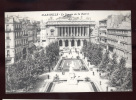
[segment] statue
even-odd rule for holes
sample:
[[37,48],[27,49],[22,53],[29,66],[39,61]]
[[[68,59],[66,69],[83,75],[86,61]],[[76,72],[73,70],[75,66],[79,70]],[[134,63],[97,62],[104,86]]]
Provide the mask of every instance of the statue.
[[71,65],[70,63],[69,73],[74,72],[74,68],[73,70],[74,66],[74,62],[72,61]]
[[73,85],[77,84],[77,81],[76,76],[74,72],[74,62],[72,61],[69,68],[69,76],[67,80],[68,84],[73,84]]

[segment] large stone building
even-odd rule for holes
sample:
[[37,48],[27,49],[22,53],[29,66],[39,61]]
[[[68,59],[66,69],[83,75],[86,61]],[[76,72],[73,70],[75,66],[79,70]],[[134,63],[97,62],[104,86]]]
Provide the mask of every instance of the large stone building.
[[[103,20],[98,23],[104,23],[105,27],[104,31],[105,30],[107,30],[102,33],[101,30],[101,24],[99,30],[99,34],[100,44],[102,45],[104,44],[110,52],[110,56],[111,55],[114,53],[116,53],[118,55],[118,59],[122,58],[120,57],[125,57],[127,61],[127,67],[132,67],[132,55],[131,38],[131,15],[129,14],[125,16],[121,15],[111,15],[107,17],[109,18],[106,18],[106,20]],[[104,22],[102,21],[106,21]],[[102,42],[103,41],[105,42]]]
[[41,31],[40,32],[40,46],[42,47],[46,47],[48,45],[47,42],[46,27],[46,23],[42,21],[41,20],[40,27]]
[[98,31],[99,35],[99,41],[101,46],[106,49],[107,47],[107,19],[102,19],[104,20],[100,20],[99,23],[99,33]]
[[[48,44],[53,41],[58,41],[60,48],[60,49],[64,49],[66,48],[68,49],[73,48],[77,48],[75,49],[80,50],[84,43],[84,41],[90,41],[88,40],[92,41],[91,40],[95,41],[96,40],[92,40],[96,38],[92,35],[92,34],[95,28],[96,23],[94,21],[82,19],[76,18],[69,16],[65,16],[60,18],[58,19],[60,20],[52,21],[48,21],[46,24],[46,34],[47,42],[46,40],[47,44]],[[91,39],[91,35],[92,37],[93,39]]]
[[22,58],[25,59],[27,54],[28,50],[29,49],[33,46],[35,46],[31,44],[35,44],[33,43],[37,42],[37,30],[38,32],[36,22],[30,22],[30,20],[16,16],[9,16],[11,17],[6,17],[5,20],[5,55],[6,65],[12,64],[18,61]]

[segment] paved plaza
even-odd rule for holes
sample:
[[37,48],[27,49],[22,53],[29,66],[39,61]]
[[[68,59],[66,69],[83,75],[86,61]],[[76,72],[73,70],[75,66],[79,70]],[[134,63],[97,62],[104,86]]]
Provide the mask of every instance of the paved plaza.
[[[63,83],[56,84],[51,92],[94,92],[93,88],[92,88],[90,83],[83,82],[79,82],[78,85],[70,85],[66,82],[61,82]],[[60,88],[61,87],[63,88]]]
[[[59,63],[60,61],[60,64],[57,64],[52,72],[44,74],[42,77],[45,75],[49,75],[51,77],[47,80],[45,80],[46,85],[42,87],[41,88],[40,92],[99,92],[104,91],[110,91],[110,89],[115,89],[111,87],[108,87],[108,90],[107,89],[108,84],[108,80],[104,79],[101,79],[99,75],[99,72],[97,72],[97,68],[89,64],[88,63],[86,58],[85,60],[82,54],[77,55],[80,57],[80,59],[78,59],[76,58],[76,52],[73,52],[69,55],[66,54],[68,53],[64,53],[63,55],[58,62]],[[68,80],[70,76],[70,67],[72,63],[73,65],[73,72],[75,76],[74,77],[76,81],[77,79],[77,84],[69,84]],[[56,76],[57,75],[59,77],[58,82],[54,81],[54,79]],[[85,66],[86,70],[84,71],[81,70],[81,66]],[[63,70],[58,70],[58,67],[61,67]],[[86,81],[86,78],[89,78],[89,81]],[[74,55],[75,55],[75,56],[71,56]],[[64,71],[64,74],[63,72]]]

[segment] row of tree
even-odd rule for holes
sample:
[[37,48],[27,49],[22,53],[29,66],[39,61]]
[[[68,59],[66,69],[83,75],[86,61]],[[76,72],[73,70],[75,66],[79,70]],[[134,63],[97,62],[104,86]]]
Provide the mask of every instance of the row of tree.
[[56,62],[58,61],[59,57],[59,47],[57,42],[52,42],[54,43],[48,44],[50,45],[45,48],[40,50],[35,50],[33,54],[28,53],[26,59],[27,60],[19,59],[21,60],[17,62],[12,65],[6,69],[6,90],[10,92],[15,92],[19,90],[22,90],[26,92],[33,90],[35,86],[37,81],[38,81],[38,75],[39,75],[46,72],[50,72]]
[[118,57],[115,52],[110,58],[110,54],[108,50],[107,49],[104,53],[103,51],[104,51],[100,45],[98,44],[94,44],[90,42],[85,42],[87,43],[83,46],[82,51],[86,57],[87,57],[90,62],[90,64],[95,65],[97,68],[98,66],[99,71],[105,75],[104,78],[106,78],[110,80],[110,85],[117,88],[117,91],[123,91],[132,90],[132,68],[127,68],[126,65],[126,59],[123,57],[119,59],[121,60],[117,61]]
[[102,60],[103,51],[102,53],[103,49],[98,45],[100,44],[94,44],[90,42],[85,41],[83,46],[82,51],[83,52],[85,57],[87,57],[90,63],[91,64],[96,66],[100,64]]
[[99,68],[100,71],[105,73],[105,78],[109,79],[110,81],[110,86],[115,87],[116,87],[117,91],[128,91],[132,90],[132,68],[127,68],[126,63],[126,58],[122,57],[121,57],[118,62],[117,59],[118,57],[115,52],[112,56],[112,58],[109,57],[109,51],[106,51],[104,55],[103,56],[102,62],[100,63]]

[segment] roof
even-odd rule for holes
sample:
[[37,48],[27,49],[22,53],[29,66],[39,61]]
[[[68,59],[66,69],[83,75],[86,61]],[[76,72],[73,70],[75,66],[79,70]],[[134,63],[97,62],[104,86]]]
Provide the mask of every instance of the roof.
[[131,30],[131,23],[126,21],[123,21],[122,23],[117,26],[119,27],[109,27],[106,29],[110,29],[123,30]]
[[49,21],[45,24],[50,25],[80,25],[84,24],[88,25],[92,24],[96,24],[95,21]]
[[107,21],[107,18],[103,19],[98,21]]

